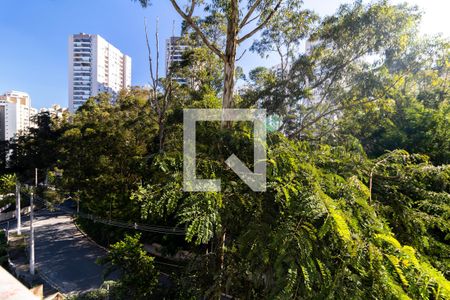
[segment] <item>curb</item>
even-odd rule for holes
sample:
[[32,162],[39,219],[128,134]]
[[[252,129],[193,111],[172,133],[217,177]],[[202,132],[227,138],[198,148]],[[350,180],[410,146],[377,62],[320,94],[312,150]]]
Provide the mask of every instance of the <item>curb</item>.
[[80,233],[93,244],[107,252],[109,252],[110,251],[106,248],[102,246],[97,243],[82,230],[75,221],[75,220],[73,216],[74,215],[70,215],[72,222]]
[[[106,248],[102,246],[97,243],[91,238],[78,226],[74,220],[74,219],[73,215],[70,215],[71,219],[72,219],[73,223],[80,233],[87,239],[92,243],[97,246],[101,248],[107,252],[109,252],[110,251]],[[169,277],[170,275],[164,272],[160,271],[159,270],[160,274],[166,275],[165,276]],[[160,264],[167,264],[165,263],[159,262],[155,262],[155,263]],[[170,264],[169,264],[167,265],[172,265]],[[175,266],[174,264],[173,266]],[[178,265],[177,267],[179,267]]]
[[51,287],[57,291],[62,293],[63,294],[69,294],[69,292],[66,292],[64,288],[60,287],[52,280],[43,272],[41,270],[37,269],[36,271],[37,275],[43,279],[43,281],[47,282]]

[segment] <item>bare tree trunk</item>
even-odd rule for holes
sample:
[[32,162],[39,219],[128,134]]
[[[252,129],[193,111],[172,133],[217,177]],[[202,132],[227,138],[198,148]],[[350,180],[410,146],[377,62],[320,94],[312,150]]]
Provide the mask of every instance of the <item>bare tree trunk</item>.
[[172,85],[171,80],[171,70],[168,75],[169,81],[169,86],[163,86],[164,90],[164,94],[162,98],[159,98],[158,91],[159,86],[160,88],[159,67],[160,54],[159,45],[159,20],[157,20],[156,27],[155,37],[156,45],[156,60],[155,73],[153,70],[153,62],[151,48],[150,46],[147,28],[146,21],[144,20],[145,31],[148,54],[150,76],[152,87],[152,89],[149,95],[149,102],[152,108],[157,114],[158,131],[159,153],[164,153],[165,131],[165,124],[166,120],[165,118],[171,99],[170,100]]
[[[207,47],[220,58],[224,61],[224,90],[223,95],[222,108],[225,109],[233,107],[233,102],[235,79],[235,67],[237,46],[244,41],[248,39],[263,28],[271,19],[280,7],[283,0],[277,0],[274,4],[273,8],[265,7],[268,11],[268,15],[261,21],[262,14],[252,18],[256,10],[264,4],[264,0],[255,0],[247,11],[240,23],[239,20],[239,0],[226,0],[231,5],[224,10],[227,12],[227,34],[225,51],[222,51],[215,43],[215,42],[204,33],[193,17],[194,11],[199,1],[195,0],[191,0],[190,5],[186,11],[181,8],[177,0],[170,0],[177,13],[188,23],[199,36]],[[241,37],[238,37],[239,32],[247,25],[252,23],[256,18],[261,20],[257,26]],[[147,6],[147,1],[142,1],[144,7]]]
[[225,109],[234,107],[233,106],[234,87],[235,83],[235,64],[234,60],[230,59],[230,60],[226,59],[229,60],[224,63],[224,88],[222,106]]
[[160,120],[159,125],[159,153],[163,153],[164,152],[164,148],[165,132],[164,134],[165,129],[165,125],[163,120]]
[[232,0],[231,3],[230,15],[228,19],[227,30],[227,39],[224,58],[224,87],[222,107],[223,109],[232,108],[233,106],[233,101],[235,81],[235,67],[237,47],[238,43],[239,17],[239,13],[238,0]]

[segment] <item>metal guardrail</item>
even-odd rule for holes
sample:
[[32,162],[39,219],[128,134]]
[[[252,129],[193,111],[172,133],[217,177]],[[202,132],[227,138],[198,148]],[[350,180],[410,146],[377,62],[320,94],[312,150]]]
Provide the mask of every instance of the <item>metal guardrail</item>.
[[[154,225],[141,224],[137,223],[127,222],[116,220],[101,218],[97,216],[91,214],[87,214],[82,212],[77,213],[71,210],[59,207],[59,209],[73,215],[96,222],[108,225],[122,228],[138,230],[147,232],[163,234],[174,235],[179,235],[181,236],[186,234],[185,229],[174,227]],[[35,197],[35,201],[40,202],[44,205],[48,206],[45,200],[39,197]]]
[[0,213],[1,213],[6,210],[10,207],[11,207],[12,203],[8,203],[8,204],[4,206],[1,208],[0,209]]
[[149,225],[134,223],[105,219],[90,214],[80,213],[74,215],[76,215],[82,218],[88,219],[92,221],[101,223],[107,225],[124,228],[128,229],[132,229],[144,231],[148,232],[165,234],[178,235],[186,235],[185,230],[180,228],[174,227],[161,226],[153,225]]
[[[0,222],[3,222],[8,220],[13,219],[16,217],[16,210],[5,213],[0,213]],[[30,206],[28,206],[21,209],[21,214],[27,214],[31,212]]]

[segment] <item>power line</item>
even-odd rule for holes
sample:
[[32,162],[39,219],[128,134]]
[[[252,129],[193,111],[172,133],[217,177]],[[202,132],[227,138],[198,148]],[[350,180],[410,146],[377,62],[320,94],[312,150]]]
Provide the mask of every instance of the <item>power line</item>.
[[[105,219],[91,214],[87,214],[82,212],[77,213],[59,206],[59,209],[68,213],[73,214],[79,217],[103,224],[122,228],[138,230],[147,232],[163,234],[172,235],[179,235],[181,236],[186,234],[185,230],[177,227],[173,227],[157,225],[153,225],[141,224],[134,222],[127,222],[116,220]],[[48,202],[40,198],[36,197],[35,200],[46,206]]]

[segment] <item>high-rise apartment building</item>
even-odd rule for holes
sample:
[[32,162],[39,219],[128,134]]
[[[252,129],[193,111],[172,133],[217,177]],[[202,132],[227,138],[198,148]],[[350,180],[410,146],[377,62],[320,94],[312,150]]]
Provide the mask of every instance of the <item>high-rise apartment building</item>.
[[69,41],[69,110],[72,112],[76,111],[90,97],[102,92],[109,92],[114,98],[120,90],[131,87],[131,58],[123,53],[98,35],[81,33],[70,36]]
[[[175,63],[182,62],[183,58],[183,53],[188,49],[188,45],[184,43],[181,37],[173,36],[166,40],[166,49],[165,53],[166,61],[166,78],[170,71],[170,67]],[[187,80],[185,78],[177,77],[176,76],[171,78],[181,84],[186,84]]]
[[33,116],[37,114],[37,110],[31,107],[31,101],[29,96],[27,93],[15,91],[10,91],[0,96],[0,140],[9,140],[22,132],[26,132],[30,127],[34,127]]

